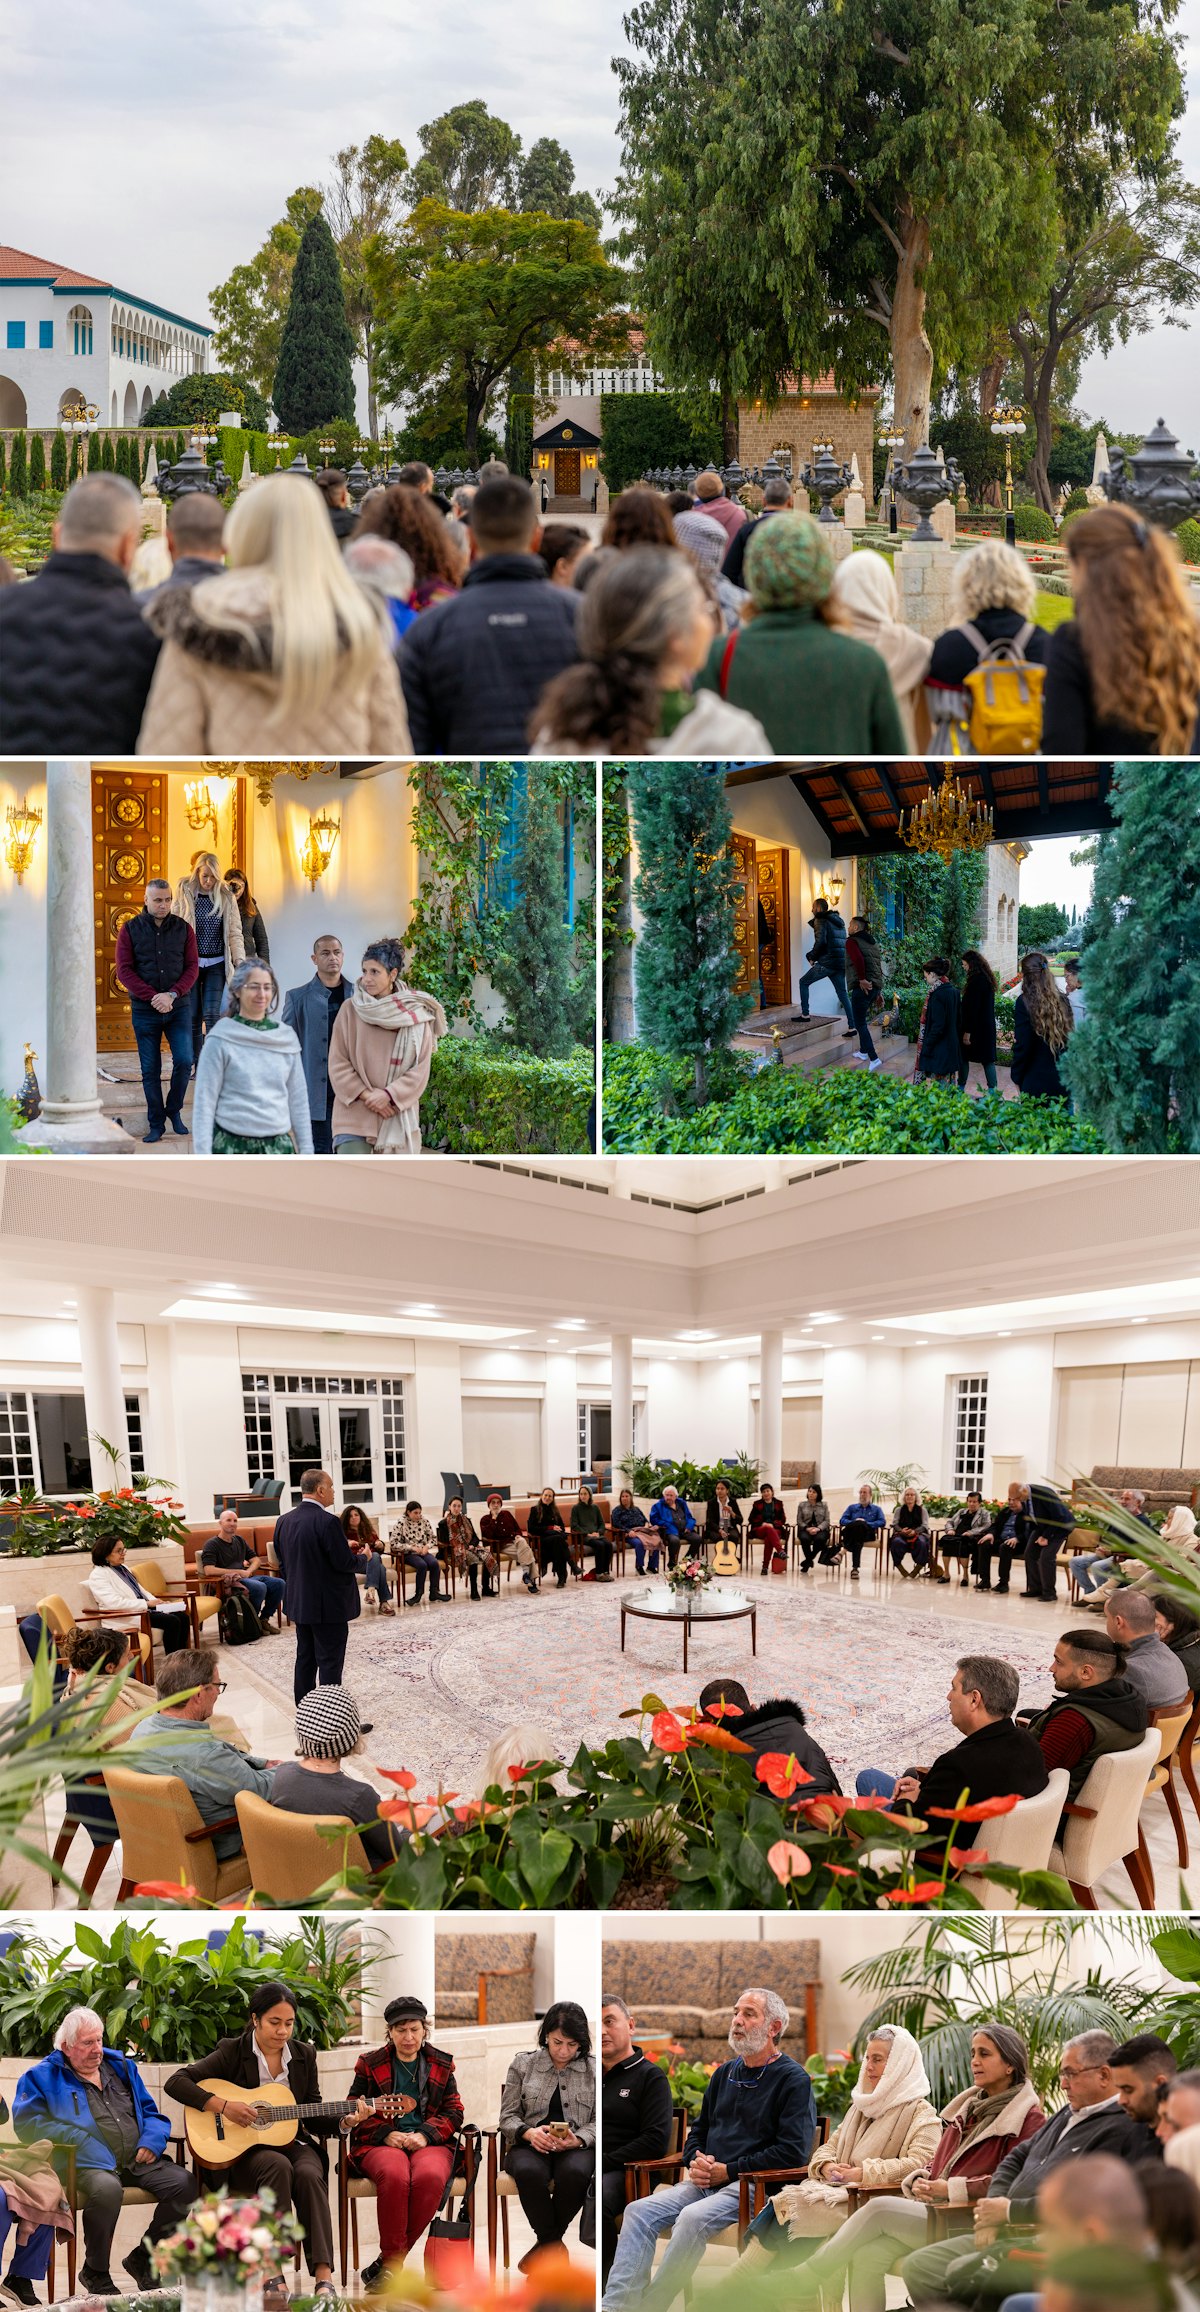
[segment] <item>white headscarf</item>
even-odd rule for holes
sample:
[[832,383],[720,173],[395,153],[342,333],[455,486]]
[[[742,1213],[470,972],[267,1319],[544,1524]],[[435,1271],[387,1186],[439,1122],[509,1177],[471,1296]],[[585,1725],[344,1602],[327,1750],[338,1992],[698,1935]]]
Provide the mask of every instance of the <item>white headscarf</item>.
[[1196,1542],[1196,1516],[1189,1506],[1174,1505],[1161,1530],[1160,1537],[1172,1544],[1186,1548]]
[[1182,2130],[1168,2139],[1164,2147],[1164,2160],[1167,2165],[1182,2170],[1195,2184],[1200,2185],[1200,2125],[1193,2125]]
[[925,678],[932,654],[932,642],[901,621],[899,593],[889,560],[872,549],[858,549],[837,564],[832,591],[833,602],[843,614],[838,623],[855,638],[873,646],[885,660],[910,747],[915,749],[915,727],[912,716],[912,697]]
[[901,2027],[895,2028],[884,2070],[877,2085],[868,2091],[860,2080],[852,2091],[851,2102],[865,2118],[874,2119],[899,2106],[929,2099],[929,2083],[918,2042],[909,2032]]

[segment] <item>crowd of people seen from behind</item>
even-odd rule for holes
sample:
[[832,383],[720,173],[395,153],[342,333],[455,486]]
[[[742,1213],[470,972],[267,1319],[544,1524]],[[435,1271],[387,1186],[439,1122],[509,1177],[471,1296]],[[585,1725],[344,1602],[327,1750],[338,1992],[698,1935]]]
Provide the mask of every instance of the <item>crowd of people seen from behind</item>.
[[598,545],[579,522],[545,522],[532,484],[493,459],[449,500],[419,460],[351,506],[342,471],[262,476],[227,513],[218,497],[193,490],[172,502],[165,525],[170,576],[135,592],[131,579],[142,536],[142,499],[127,478],[98,471],[71,485],[54,524],[54,549],[30,581],[0,585],[0,746],[7,754],[292,755],[367,757],[506,753],[713,757],[994,752],[979,702],[998,670],[1013,670],[1022,725],[1002,750],[1074,757],[1200,752],[1200,618],[1174,541],[1115,503],[1074,517],[1064,535],[1074,614],[1049,634],[1036,624],[1036,577],[1018,549],[988,538],[956,555],[951,626],[933,641],[905,625],[891,560],[871,547],[834,560],[828,527],[797,508],[787,479],[769,481],[753,517],[710,468],[672,496],[638,484],[613,499]]

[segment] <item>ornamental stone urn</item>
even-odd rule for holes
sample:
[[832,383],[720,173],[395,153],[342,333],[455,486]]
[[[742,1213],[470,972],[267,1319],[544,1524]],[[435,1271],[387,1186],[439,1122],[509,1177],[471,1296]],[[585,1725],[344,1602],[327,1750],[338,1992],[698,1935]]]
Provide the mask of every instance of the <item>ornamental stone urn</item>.
[[897,462],[894,472],[897,494],[914,506],[920,516],[911,543],[937,543],[938,535],[929,518],[934,508],[956,494],[962,482],[960,471],[952,458],[943,463],[929,445],[925,444],[905,463]]
[[1118,444],[1110,450],[1108,471],[1100,477],[1107,500],[1124,504],[1147,521],[1172,532],[1184,519],[1200,517],[1200,480],[1190,456],[1180,452],[1178,443],[1161,418],[1130,458]]

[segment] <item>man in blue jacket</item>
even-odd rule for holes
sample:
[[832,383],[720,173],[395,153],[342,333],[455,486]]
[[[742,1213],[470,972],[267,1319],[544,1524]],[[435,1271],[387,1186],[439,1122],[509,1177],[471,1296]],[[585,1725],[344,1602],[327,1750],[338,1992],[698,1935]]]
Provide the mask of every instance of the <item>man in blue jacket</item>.
[[174,2230],[198,2193],[190,2171],[165,2155],[171,2127],[149,2096],[131,2059],[105,2045],[102,2018],[91,2009],[77,2006],[66,2015],[55,2036],[54,2052],[20,2077],[12,2106],[15,2132],[26,2142],[46,2137],[56,2146],[55,2165],[65,2175],[67,2152],[75,2152],[77,2196],[82,2209],[84,2260],[80,2278],[82,2289],[90,2295],[111,2296],[120,2293],[107,2267],[126,2188],[149,2192],[155,2204],[148,2230],[123,2263],[140,2292],[152,2288],[154,2277],[149,2246]]
[[672,1485],[667,1485],[651,1507],[650,1524],[664,1534],[667,1546],[669,1568],[675,1568],[682,1543],[689,1537],[695,1535],[698,1530],[687,1503]]
[[460,592],[423,611],[403,636],[399,665],[415,754],[521,754],[529,745],[533,713],[546,686],[578,658],[575,623],[580,597],[569,589],[552,585],[541,558],[532,550],[539,523],[538,505],[527,481],[508,475],[481,483],[471,506],[471,535],[474,557]]
[[[780,2048],[789,2018],[785,2002],[769,1988],[744,1990],[735,2008],[728,2038],[734,2058],[714,2071],[683,2151],[684,2180],[627,2205],[602,2304],[602,2312],[668,2312],[700,2263],[708,2240],[738,2220],[739,2177],[745,2170],[805,2167],[816,2130],[815,2100],[808,2073]],[[672,2237],[658,2272],[651,2278],[656,2240],[668,2232]]]
[[321,1469],[310,1469],[301,1474],[301,1503],[280,1517],[274,1532],[274,1546],[285,1584],[285,1611],[296,1628],[297,1644],[294,1689],[297,1706],[317,1684],[341,1685],[350,1623],[361,1611],[355,1562],[340,1523],[330,1509],[335,1495],[331,1477]]

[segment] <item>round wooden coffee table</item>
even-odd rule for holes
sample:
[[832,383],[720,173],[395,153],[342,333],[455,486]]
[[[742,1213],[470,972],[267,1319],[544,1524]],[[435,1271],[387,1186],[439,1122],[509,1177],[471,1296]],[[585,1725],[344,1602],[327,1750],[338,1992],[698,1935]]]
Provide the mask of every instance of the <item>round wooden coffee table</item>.
[[683,1671],[688,1669],[689,1636],[693,1625],[749,1619],[753,1654],[757,1652],[756,1601],[739,1590],[723,1585],[720,1589],[678,1594],[664,1587],[624,1593],[620,1601],[621,1623],[621,1651],[625,1652],[626,1620],[632,1617],[681,1627],[683,1634]]

